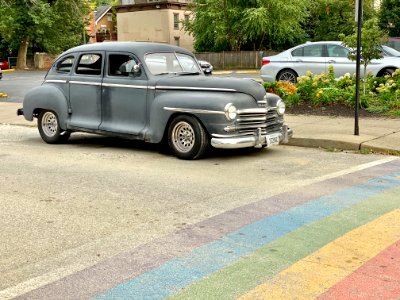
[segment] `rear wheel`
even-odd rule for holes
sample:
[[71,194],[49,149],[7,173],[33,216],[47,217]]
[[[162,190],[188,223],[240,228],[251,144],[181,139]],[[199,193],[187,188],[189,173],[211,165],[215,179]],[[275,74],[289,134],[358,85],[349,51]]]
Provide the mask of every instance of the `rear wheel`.
[[278,74],[277,79],[279,81],[287,81],[292,83],[296,83],[297,81],[297,75],[294,71],[287,69],[288,70],[283,70]]
[[388,69],[384,69],[382,72],[381,70],[380,77],[390,76],[391,77],[395,70],[391,68],[386,68]]
[[59,125],[59,120],[57,115],[55,112],[44,110],[39,114],[38,121],[38,129],[42,139],[47,143],[52,144],[61,143],[67,141],[70,135],[70,132],[63,132]]
[[171,150],[176,157],[183,159],[195,159],[200,157],[206,151],[209,146],[209,138],[205,130],[200,123],[196,118],[189,116],[183,115],[175,118],[171,123],[168,130],[168,143]]

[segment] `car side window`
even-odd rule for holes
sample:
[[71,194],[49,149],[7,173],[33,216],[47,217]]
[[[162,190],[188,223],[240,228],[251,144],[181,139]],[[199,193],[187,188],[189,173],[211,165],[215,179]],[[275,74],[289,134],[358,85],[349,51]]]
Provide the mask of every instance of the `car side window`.
[[301,47],[299,48],[298,48],[292,51],[292,56],[297,57],[301,57],[303,56],[304,48],[305,47]]
[[91,75],[101,75],[102,59],[101,55],[99,54],[82,54],[80,58],[78,64],[76,68],[76,74]]
[[306,57],[322,57],[323,47],[324,46],[319,44],[317,45],[312,45],[306,46],[304,47],[304,51],[303,55]]
[[141,77],[141,74],[134,74],[133,71],[133,66],[138,65],[138,61],[131,55],[127,54],[110,54],[108,57],[108,75],[111,76],[116,76],[129,77],[127,76],[136,77]]
[[348,57],[349,51],[349,50],[339,45],[329,45],[327,46],[328,56],[331,57]]
[[71,70],[75,60],[75,57],[73,56],[69,56],[62,59],[58,62],[56,63],[55,68],[57,72],[64,73],[70,73]]

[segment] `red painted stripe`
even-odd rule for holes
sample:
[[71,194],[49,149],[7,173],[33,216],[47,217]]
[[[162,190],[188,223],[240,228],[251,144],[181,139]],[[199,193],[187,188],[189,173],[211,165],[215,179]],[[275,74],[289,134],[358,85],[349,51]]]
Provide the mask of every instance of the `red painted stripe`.
[[337,300],[344,299],[348,300],[353,299],[366,299],[371,300],[375,299],[379,300],[388,299],[398,299],[400,295],[400,241],[397,242],[366,263],[354,272],[332,287],[318,298],[324,300],[329,299],[333,299]]

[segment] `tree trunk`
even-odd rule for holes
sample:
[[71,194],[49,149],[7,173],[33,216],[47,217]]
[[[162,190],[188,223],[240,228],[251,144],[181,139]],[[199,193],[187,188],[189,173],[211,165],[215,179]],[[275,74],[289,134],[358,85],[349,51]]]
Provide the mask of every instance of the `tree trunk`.
[[20,45],[17,58],[17,62],[16,69],[26,69],[27,67],[26,60],[27,62],[27,54],[29,42],[29,38],[28,37],[24,37]]

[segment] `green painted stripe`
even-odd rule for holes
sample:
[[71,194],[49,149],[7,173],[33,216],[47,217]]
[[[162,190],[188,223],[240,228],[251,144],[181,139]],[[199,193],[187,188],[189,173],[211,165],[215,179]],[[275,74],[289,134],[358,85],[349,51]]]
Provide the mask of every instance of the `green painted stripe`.
[[338,213],[300,228],[244,257],[227,267],[190,286],[168,299],[220,299],[234,299],[274,276],[284,269],[349,231],[369,222],[386,213],[400,207],[398,199],[400,188],[395,188],[370,198]]

